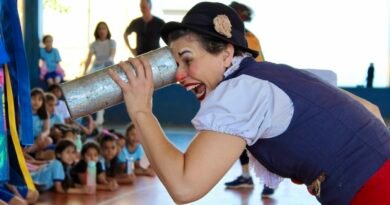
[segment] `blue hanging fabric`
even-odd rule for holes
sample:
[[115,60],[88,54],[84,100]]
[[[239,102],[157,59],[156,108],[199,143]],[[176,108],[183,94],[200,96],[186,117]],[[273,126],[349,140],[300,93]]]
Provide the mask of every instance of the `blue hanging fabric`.
[[32,130],[32,114],[30,94],[30,90],[29,70],[25,53],[17,8],[17,0],[2,0],[2,7],[0,15],[2,15],[1,22],[2,25],[5,43],[5,48],[11,61],[8,63],[11,80],[14,96],[16,116],[15,116],[19,122],[19,132],[20,140],[23,145],[32,145],[34,141]]
[[3,64],[7,63],[9,59],[4,47],[3,41],[1,33],[1,24],[0,26],[0,182],[4,182],[9,180],[9,160],[8,162],[9,157],[8,153],[7,136],[5,132],[5,116],[3,110],[4,107],[3,102],[4,81]]

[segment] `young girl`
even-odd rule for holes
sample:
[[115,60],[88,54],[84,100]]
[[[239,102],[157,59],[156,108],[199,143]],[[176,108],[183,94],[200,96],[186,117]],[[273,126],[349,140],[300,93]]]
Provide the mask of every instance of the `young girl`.
[[64,76],[64,72],[60,65],[61,58],[58,49],[54,48],[53,49],[52,43],[53,45],[53,39],[51,35],[45,35],[42,40],[44,46],[45,47],[40,49],[40,76],[41,80],[45,80],[49,86],[53,84],[57,84],[60,83]]
[[51,144],[52,144],[52,140],[49,136],[49,123],[48,114],[45,105],[45,98],[44,91],[40,88],[34,88],[31,92],[32,115],[33,119],[33,133],[35,140],[35,141],[32,147],[30,147],[27,151],[32,154],[33,154],[40,151]]
[[119,149],[118,147],[117,140],[114,136],[110,135],[104,134],[101,140],[102,156],[101,161],[107,177],[110,179],[115,179],[118,183],[119,184],[131,184],[133,183],[135,179],[135,175],[134,174],[130,174],[128,175],[123,173],[126,164],[120,162],[118,158]]
[[89,194],[93,194],[96,190],[90,187],[83,186],[81,187],[75,187],[72,179],[70,173],[71,168],[75,161],[76,147],[74,143],[68,140],[61,140],[57,145],[55,151],[56,159],[51,161],[48,165],[41,168],[35,172],[31,172],[31,176],[34,182],[40,190],[48,190],[54,188],[55,191],[59,193]]
[[[111,34],[107,24],[104,22],[99,22],[96,27],[94,33],[95,40],[90,46],[87,58],[85,64],[84,75],[86,74],[89,66],[91,62],[91,59],[94,54],[95,58],[91,70],[88,72],[91,73],[97,71],[105,67],[110,66],[114,64],[114,59],[116,51],[116,42],[111,39]],[[96,122],[98,125],[102,125],[104,121],[104,110],[97,111]]]
[[55,113],[61,117],[62,119],[62,121],[64,121],[70,117],[70,115],[65,102],[63,99],[63,93],[61,87],[57,84],[52,84],[48,89],[49,92],[53,94],[57,97],[57,101],[55,111]]
[[136,129],[133,123],[132,123],[127,127],[126,132],[126,145],[121,151],[119,155],[119,159],[121,162],[125,162],[130,159],[130,160],[134,160],[134,174],[138,176],[147,176],[154,177],[155,173],[153,169],[149,166],[148,168],[143,168],[140,163],[144,153],[142,146],[141,146],[139,137]]
[[97,189],[100,190],[106,190],[113,191],[117,189],[118,189],[118,185],[116,181],[114,180],[107,180],[107,178],[102,166],[101,162],[99,160],[100,153],[100,149],[99,145],[95,142],[93,141],[89,141],[83,145],[83,147],[81,151],[81,159],[72,170],[72,175],[76,184],[86,185],[87,166],[88,162],[92,161],[96,162],[96,172],[97,174],[96,179]]
[[47,112],[49,116],[49,127],[51,127],[55,124],[63,124],[64,122],[62,118],[57,114],[56,114],[55,110],[57,102],[57,98],[54,94],[50,93],[46,93],[45,96],[45,104]]

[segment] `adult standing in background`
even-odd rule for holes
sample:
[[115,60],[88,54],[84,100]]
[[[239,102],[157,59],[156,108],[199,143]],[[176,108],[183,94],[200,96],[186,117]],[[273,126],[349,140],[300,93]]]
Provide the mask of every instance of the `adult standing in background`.
[[93,54],[95,57],[92,67],[88,73],[94,72],[106,67],[113,65],[116,51],[116,42],[111,39],[111,34],[107,24],[104,22],[99,22],[96,27],[94,33],[95,41],[90,44],[88,55],[85,64],[84,75],[86,74],[91,61]]
[[[249,157],[245,149],[239,157],[240,164],[241,166],[242,174],[235,179],[231,181],[225,183],[226,188],[253,188],[253,181],[249,171]],[[254,59],[259,62],[264,61],[264,56],[261,47],[260,42],[256,36],[245,27],[245,37],[247,41],[249,48],[253,50],[258,51],[259,55]],[[243,4],[233,1],[229,6],[235,10],[243,22],[251,22],[252,18],[253,11],[247,6]],[[261,195],[263,197],[269,197],[274,193],[274,189],[272,189],[264,185]]]
[[[136,56],[158,48],[160,47],[159,41],[160,39],[160,32],[165,22],[161,19],[157,17],[152,15],[151,10],[152,4],[151,0],[140,0],[140,9],[142,13],[142,17],[137,18],[132,21],[126,29],[124,33],[124,38],[126,45],[130,50],[134,56]],[[134,32],[136,33],[136,46],[130,44],[127,37]]]
[[[248,45],[250,49],[258,51],[259,55],[257,56],[255,60],[259,62],[264,61],[264,57],[261,46],[260,42],[256,36],[250,31],[246,28],[245,29],[245,37],[247,41]],[[233,8],[238,14],[243,22],[249,22],[252,20],[252,16],[253,12],[252,9],[245,5],[237,2],[233,1],[229,6]]]
[[[111,34],[107,24],[104,22],[99,22],[96,27],[94,32],[95,40],[90,46],[87,58],[85,64],[84,75],[86,74],[91,61],[93,55],[95,56],[92,67],[88,73],[92,73],[114,64],[114,59],[116,51],[116,42],[111,39]],[[99,110],[96,115],[96,125],[102,125],[104,121],[104,110]]]
[[370,63],[367,73],[367,86],[365,87],[370,88],[374,87],[373,86],[374,72],[374,64],[372,63]]

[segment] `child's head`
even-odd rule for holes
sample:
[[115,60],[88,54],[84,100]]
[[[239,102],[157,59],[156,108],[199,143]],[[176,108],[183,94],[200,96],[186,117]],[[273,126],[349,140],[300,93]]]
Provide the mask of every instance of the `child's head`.
[[101,138],[100,142],[102,153],[103,158],[108,161],[114,159],[117,155],[119,151],[119,146],[118,148],[117,140],[114,136],[110,135],[105,135]]
[[45,96],[44,91],[40,88],[33,88],[31,91],[31,101],[32,109],[33,113],[35,113],[42,119],[47,119],[47,113],[45,105]]
[[49,86],[48,91],[53,94],[58,98],[56,99],[61,99],[63,95],[63,93],[61,87],[57,84],[51,84],[53,85]]
[[138,134],[135,127],[133,123],[130,123],[127,128],[126,131],[126,143],[130,145],[140,144],[138,143],[140,143],[139,139]]
[[43,35],[42,42],[44,45],[46,49],[50,50],[52,47],[53,41],[53,37],[50,35],[45,35],[44,37]]
[[50,93],[46,93],[45,95],[46,107],[47,112],[51,115],[52,114],[55,112],[55,108],[57,103],[57,98],[54,94]]
[[99,22],[96,27],[94,33],[95,39],[98,40],[102,40],[111,39],[111,34],[107,24],[104,22]]
[[70,165],[74,163],[76,156],[76,148],[75,144],[71,141],[66,139],[62,140],[60,140],[56,146],[55,151],[55,153],[56,159],[60,160],[63,163],[67,165]]
[[97,162],[99,159],[100,152],[100,148],[98,144],[97,143],[93,141],[88,141],[90,142],[85,143],[82,148],[81,152],[81,156],[85,162],[93,161]]
[[108,130],[117,137],[117,143],[120,149],[124,147],[126,144],[126,139],[124,135],[118,132],[113,129]]

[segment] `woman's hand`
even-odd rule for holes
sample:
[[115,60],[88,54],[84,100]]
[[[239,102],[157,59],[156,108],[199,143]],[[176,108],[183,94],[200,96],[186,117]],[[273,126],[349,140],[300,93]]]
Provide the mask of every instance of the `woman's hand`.
[[140,59],[134,58],[130,58],[129,63],[134,67],[135,73],[132,67],[128,63],[120,62],[119,65],[124,72],[128,80],[128,82],[123,81],[114,70],[109,70],[109,74],[112,78],[122,90],[124,99],[128,113],[133,120],[134,115],[138,113],[147,113],[152,112],[152,98],[154,87],[152,72],[150,64],[146,60],[141,57]]

